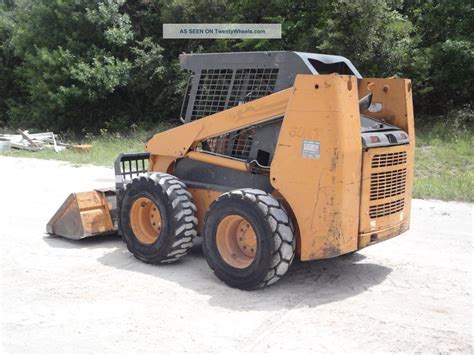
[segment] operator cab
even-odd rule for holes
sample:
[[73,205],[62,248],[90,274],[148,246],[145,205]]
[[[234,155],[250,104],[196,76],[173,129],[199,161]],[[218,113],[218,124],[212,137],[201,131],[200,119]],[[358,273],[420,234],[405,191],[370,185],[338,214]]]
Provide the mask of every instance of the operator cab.
[[[351,62],[343,56],[287,51],[271,51],[267,52],[249,52],[194,54],[184,54],[180,56],[181,67],[190,73],[181,111],[181,121],[187,123],[268,95],[292,87],[297,74],[330,74],[353,75],[361,82],[362,76]],[[260,126],[256,126],[233,132],[221,137],[213,137],[204,142],[201,148],[209,153],[222,154],[238,159],[249,161],[256,160],[263,165],[270,164],[278,137],[282,116]],[[405,144],[409,142],[408,134],[399,128],[369,116],[371,112],[380,111],[379,103],[371,103],[371,97],[361,98],[360,110],[361,114],[361,137],[363,148],[369,148]]]

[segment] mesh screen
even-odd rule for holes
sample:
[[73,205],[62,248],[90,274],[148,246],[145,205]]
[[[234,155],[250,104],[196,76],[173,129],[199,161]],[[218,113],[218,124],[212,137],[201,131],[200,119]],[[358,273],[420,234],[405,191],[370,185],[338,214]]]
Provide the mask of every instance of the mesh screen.
[[208,70],[202,70],[191,117],[192,120],[197,119],[224,110],[226,107],[226,103],[228,92],[230,88],[232,77],[232,69],[210,69]]
[[255,131],[255,127],[250,127],[248,128],[229,133],[219,136],[210,138],[203,142],[202,150],[228,156],[240,159],[245,159],[249,157]]
[[250,101],[270,94],[274,92],[275,85],[278,74],[278,69],[236,69],[235,78],[229,100],[228,107],[233,107],[244,101]]
[[191,114],[191,120],[198,119],[237,105],[242,102],[249,101],[268,95],[274,92],[279,69],[277,68],[262,68],[258,69],[235,69],[235,73],[233,69],[204,69],[202,70]]

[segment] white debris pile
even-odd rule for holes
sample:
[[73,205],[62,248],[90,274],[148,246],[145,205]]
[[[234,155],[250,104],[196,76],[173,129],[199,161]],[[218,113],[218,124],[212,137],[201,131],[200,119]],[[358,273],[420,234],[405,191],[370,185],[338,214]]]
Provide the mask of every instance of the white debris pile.
[[52,132],[35,133],[31,133],[18,129],[17,132],[19,134],[0,134],[0,142],[3,150],[7,150],[11,148],[18,149],[33,151],[37,151],[41,150],[45,148],[53,149],[56,153],[65,149],[70,145],[58,141],[57,136]]

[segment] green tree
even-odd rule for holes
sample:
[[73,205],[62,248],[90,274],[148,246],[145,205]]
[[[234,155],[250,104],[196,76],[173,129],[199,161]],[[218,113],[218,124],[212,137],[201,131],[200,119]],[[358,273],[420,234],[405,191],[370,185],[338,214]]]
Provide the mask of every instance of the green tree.
[[18,57],[22,58],[22,62],[16,69],[16,74],[27,94],[26,98],[14,100],[10,107],[14,125],[28,125],[59,130],[69,129],[96,128],[97,124],[104,121],[117,110],[117,91],[127,84],[130,70],[132,65],[127,58],[128,44],[133,37],[128,15],[119,12],[124,0],[105,0],[97,2],[92,0],[81,0],[59,1],[41,0],[33,2],[23,0],[17,2],[15,13],[15,24],[12,36],[12,44]]
[[412,25],[385,0],[360,0],[356,1],[344,0],[338,0],[331,3],[326,17],[322,26],[314,31],[321,41],[317,46],[320,51],[346,56],[356,65],[361,73],[366,76],[383,76],[400,75],[404,59],[411,45],[410,36]]
[[12,11],[14,8],[14,2],[5,0],[0,3],[0,127],[5,126],[9,120],[9,112],[8,103],[12,97],[21,97],[22,94],[18,85],[17,84],[14,72],[15,68],[21,63],[20,59],[14,54],[13,47],[11,44],[11,39],[14,23],[12,17]]
[[[0,0],[0,121],[16,126],[63,130],[67,129],[93,131],[103,128],[122,130],[134,123],[144,125],[175,118],[179,114],[186,78],[179,65],[178,57],[182,53],[269,50],[292,50],[344,55],[349,58],[364,76],[388,76],[397,75],[413,79],[417,112],[441,113],[470,104],[472,100],[473,57],[472,32],[474,18],[470,0],[333,0],[270,1],[264,0],[38,0]],[[282,23],[283,39],[219,40],[171,40],[162,38],[162,23]]]
[[133,104],[130,109],[141,107],[139,114],[142,122],[153,122],[167,120],[172,120],[176,122],[181,107],[187,75],[181,69],[179,63],[179,54],[186,52],[214,52],[223,50],[218,40],[171,40],[162,38],[162,27],[163,23],[229,22],[231,18],[229,0],[205,0],[201,1],[187,0],[175,0],[147,1],[133,0],[127,2],[125,8],[130,17],[137,43],[132,49],[133,63],[128,94],[134,97]]
[[474,20],[472,2],[468,0],[453,0],[449,1],[435,0],[425,1],[406,1],[401,10],[414,24],[415,30],[412,47],[404,69],[404,74],[413,79],[414,87],[415,103],[419,111],[431,114],[445,113],[449,110],[472,103],[474,68],[474,52],[472,36],[472,28],[474,28]]

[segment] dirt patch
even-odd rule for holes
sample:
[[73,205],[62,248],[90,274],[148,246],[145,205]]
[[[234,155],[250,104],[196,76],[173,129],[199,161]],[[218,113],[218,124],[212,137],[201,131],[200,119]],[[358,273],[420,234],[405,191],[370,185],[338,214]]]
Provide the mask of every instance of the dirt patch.
[[114,185],[113,170],[93,166],[76,168],[62,162],[0,157],[1,175],[0,194],[1,198],[0,213],[2,340],[4,351],[73,352],[188,351],[192,352],[221,351],[277,351],[454,352],[472,353],[472,204],[414,200],[411,230],[404,235],[365,249],[353,255],[321,261],[293,264],[287,276],[275,286],[257,292],[246,292],[230,289],[216,279],[197,248],[179,264],[164,266],[146,265],[134,258],[117,236],[75,241],[45,236],[45,224],[70,192]]

